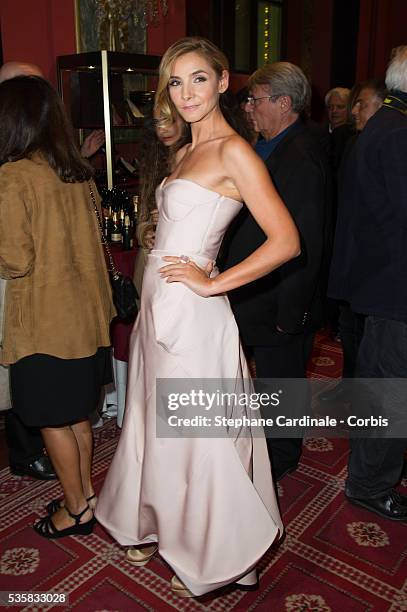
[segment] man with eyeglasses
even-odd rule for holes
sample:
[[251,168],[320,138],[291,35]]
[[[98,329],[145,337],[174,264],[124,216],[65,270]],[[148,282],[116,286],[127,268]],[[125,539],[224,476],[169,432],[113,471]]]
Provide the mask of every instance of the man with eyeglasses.
[[[262,136],[256,144],[256,152],[264,160],[275,186],[293,217],[300,232],[302,244],[301,255],[265,277],[233,291],[229,295],[244,345],[254,358],[258,378],[304,379],[306,375],[306,364],[311,351],[314,334],[321,321],[322,309],[320,298],[324,243],[326,201],[329,188],[329,174],[327,162],[318,142],[300,118],[310,102],[311,92],[309,83],[300,68],[288,62],[276,62],[260,69],[251,76],[248,84],[250,93],[244,109],[251,115],[255,128]],[[226,240],[225,269],[237,264],[263,243],[266,237],[246,208],[242,209],[228,233]],[[268,438],[268,447],[275,478],[279,479],[296,468],[301,455],[302,439],[296,431],[291,438]],[[305,414],[309,409],[309,398],[306,391],[299,397],[295,395],[294,386],[287,381],[282,389],[286,405],[296,403],[298,412]]]

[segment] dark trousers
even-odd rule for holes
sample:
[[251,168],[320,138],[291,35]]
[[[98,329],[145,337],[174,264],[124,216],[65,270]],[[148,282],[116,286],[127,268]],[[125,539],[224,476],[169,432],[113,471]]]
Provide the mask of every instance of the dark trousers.
[[[351,451],[348,466],[348,477],[346,483],[346,493],[355,497],[378,497],[387,493],[397,484],[401,475],[407,442],[405,438],[355,438],[350,441]],[[357,362],[357,376],[361,378],[407,378],[407,323],[368,316],[365,321],[363,337],[359,350]],[[392,400],[386,394],[374,399],[381,402],[383,413],[388,414],[393,408],[399,409],[390,405],[384,405]],[[403,401],[403,408],[407,417],[407,409]]]
[[39,429],[35,428],[30,428],[24,425],[15,413],[11,410],[5,411],[5,428],[6,438],[9,454],[9,465],[28,464],[42,456],[44,447],[43,440]]
[[[277,335],[275,345],[249,347],[254,358],[256,366],[256,374],[257,378],[285,379],[306,377],[306,366],[312,350],[314,337],[314,332],[292,335],[282,338]],[[301,456],[302,448],[302,437],[284,438],[274,438],[267,438],[267,444],[274,477],[278,478],[289,468],[297,465]],[[291,389],[289,383],[284,390],[284,397],[289,401]],[[304,414],[310,409],[305,405]],[[299,401],[294,396],[291,401]],[[305,401],[309,401],[308,396]]]
[[343,355],[343,378],[352,378],[355,376],[357,357],[363,334],[365,315],[359,314],[352,311],[349,304],[345,302],[341,302],[339,308],[340,308],[339,321],[339,331],[342,343]]

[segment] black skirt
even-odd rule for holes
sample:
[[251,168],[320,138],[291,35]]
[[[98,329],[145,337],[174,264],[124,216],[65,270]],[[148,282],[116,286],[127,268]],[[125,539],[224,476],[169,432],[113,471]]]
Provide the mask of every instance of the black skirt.
[[10,367],[10,378],[12,402],[12,408],[25,425],[32,427],[56,427],[70,424],[86,419],[97,408],[100,397],[102,386],[113,381],[110,347],[100,347],[94,356],[77,359],[63,359],[44,354],[34,354],[21,359]]

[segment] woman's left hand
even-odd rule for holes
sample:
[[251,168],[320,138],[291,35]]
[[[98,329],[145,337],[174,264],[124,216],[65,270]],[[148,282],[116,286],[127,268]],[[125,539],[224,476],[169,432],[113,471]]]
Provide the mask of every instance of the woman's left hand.
[[165,279],[167,283],[176,282],[181,282],[197,294],[203,297],[208,297],[212,295],[212,280],[209,278],[214,266],[213,262],[209,262],[205,268],[201,268],[192,260],[185,256],[178,257],[172,256],[164,256],[163,260],[171,263],[159,269],[160,276]]

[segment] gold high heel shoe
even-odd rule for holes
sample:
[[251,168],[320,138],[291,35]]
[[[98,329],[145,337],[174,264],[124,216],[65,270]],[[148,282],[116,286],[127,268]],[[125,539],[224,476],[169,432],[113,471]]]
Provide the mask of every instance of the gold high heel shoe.
[[136,566],[143,566],[147,564],[155,554],[159,547],[155,544],[152,545],[150,545],[139,547],[131,547],[127,549],[126,553],[126,557],[127,561]]
[[189,591],[182,581],[175,575],[174,574],[171,580],[171,589],[174,593],[180,597],[188,598],[191,597],[197,597],[190,591]]

